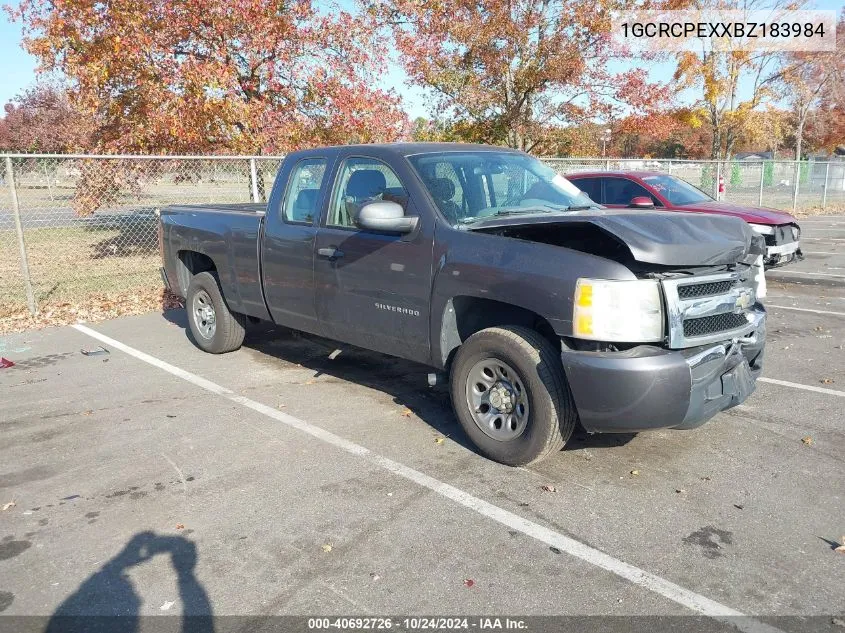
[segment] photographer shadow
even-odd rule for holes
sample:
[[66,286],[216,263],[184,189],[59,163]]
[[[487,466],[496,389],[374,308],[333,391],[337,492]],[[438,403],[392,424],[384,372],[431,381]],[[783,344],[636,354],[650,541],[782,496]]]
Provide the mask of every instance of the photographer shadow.
[[182,607],[181,633],[214,633],[213,611],[206,592],[193,573],[198,559],[195,543],[183,537],[158,535],[150,531],[135,534],[120,553],[108,561],[59,606],[50,618],[44,633],[74,633],[78,632],[133,633],[140,630],[140,613],[142,601],[126,571],[150,560],[158,554],[168,554],[177,577],[178,591]]

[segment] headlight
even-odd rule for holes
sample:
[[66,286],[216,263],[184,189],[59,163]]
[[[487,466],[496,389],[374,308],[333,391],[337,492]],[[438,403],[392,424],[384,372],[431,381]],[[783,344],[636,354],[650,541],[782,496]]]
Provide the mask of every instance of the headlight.
[[795,226],[791,226],[791,231],[794,241],[798,241],[800,236],[800,230],[799,228]]
[[751,229],[757,233],[763,235],[773,235],[775,231],[774,227],[769,225],[765,225],[749,223]]
[[649,342],[660,341],[663,337],[663,315],[661,295],[658,280],[611,281],[579,278],[576,285],[573,314],[573,336],[582,339],[622,342]]

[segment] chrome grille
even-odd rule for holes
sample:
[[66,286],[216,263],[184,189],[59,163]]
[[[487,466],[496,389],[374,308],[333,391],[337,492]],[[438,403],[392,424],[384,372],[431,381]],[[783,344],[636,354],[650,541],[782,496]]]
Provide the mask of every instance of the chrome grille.
[[723,341],[747,335],[756,327],[755,295],[753,278],[750,273],[743,279],[738,272],[728,272],[712,275],[705,275],[694,277],[681,277],[661,280],[666,301],[669,336],[669,347],[679,349]]
[[689,299],[699,297],[718,295],[729,292],[734,283],[732,280],[719,281],[678,286],[678,294],[681,299]]
[[693,337],[697,337],[723,331],[731,330],[742,327],[749,323],[744,313],[739,314],[735,313],[724,313],[716,315],[698,318],[684,320],[683,325],[684,336],[688,338]]

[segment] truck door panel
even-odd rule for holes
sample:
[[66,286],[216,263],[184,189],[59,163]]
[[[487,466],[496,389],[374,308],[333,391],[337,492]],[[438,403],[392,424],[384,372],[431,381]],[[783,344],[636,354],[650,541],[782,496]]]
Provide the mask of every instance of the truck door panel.
[[318,219],[325,197],[322,187],[329,161],[321,157],[306,157],[291,165],[287,164],[271,197],[263,242],[262,262],[265,298],[272,318],[278,324],[314,333],[321,333],[316,312],[313,268]]
[[362,230],[355,225],[355,214],[365,202],[376,199],[388,199],[404,205],[408,215],[417,215],[416,208],[396,173],[384,163],[373,158],[349,157],[340,167],[324,227],[319,228],[316,240],[315,278],[318,316],[328,337],[394,355],[424,362],[429,358],[429,320],[433,219],[422,215],[418,228],[408,236]]

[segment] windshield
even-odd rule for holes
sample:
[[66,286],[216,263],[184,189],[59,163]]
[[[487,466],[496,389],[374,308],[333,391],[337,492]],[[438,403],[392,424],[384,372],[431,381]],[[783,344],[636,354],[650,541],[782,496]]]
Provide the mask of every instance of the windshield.
[[532,213],[559,213],[593,208],[599,206],[571,183],[541,162],[527,155],[508,152],[451,152],[410,156],[409,159],[442,213],[452,225],[468,224],[491,216]]
[[690,184],[676,177],[668,175],[655,175],[653,176],[646,176],[642,180],[654,189],[672,204],[680,206],[701,202],[712,201],[713,199],[702,191]]

